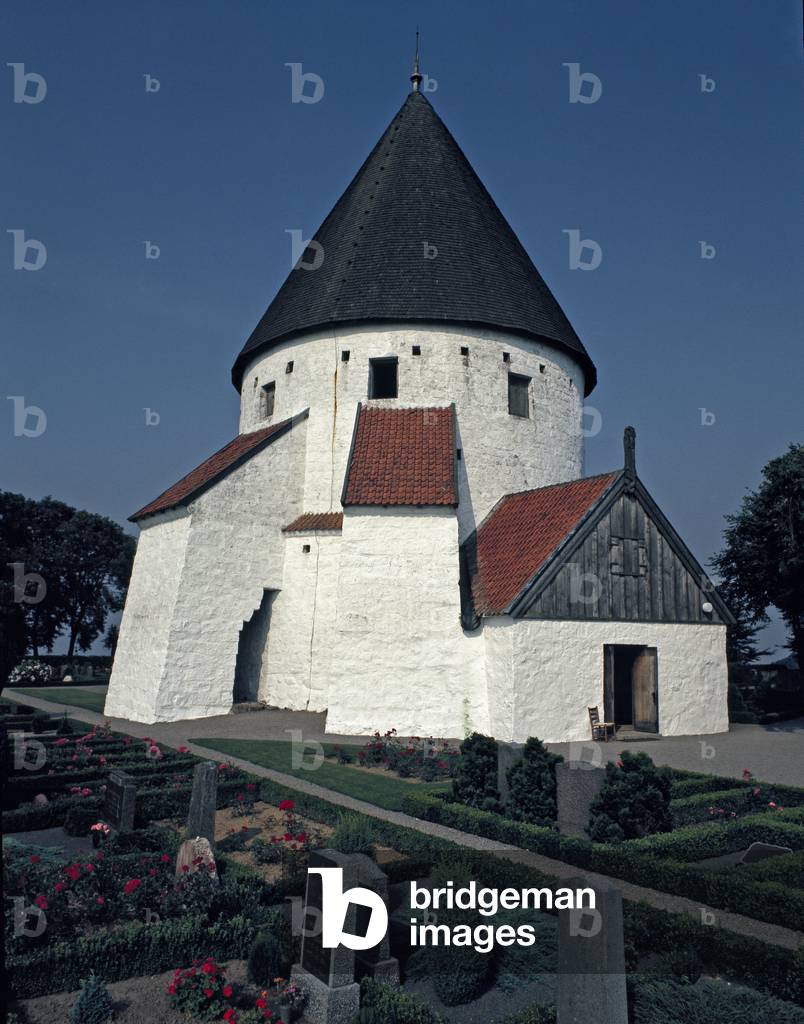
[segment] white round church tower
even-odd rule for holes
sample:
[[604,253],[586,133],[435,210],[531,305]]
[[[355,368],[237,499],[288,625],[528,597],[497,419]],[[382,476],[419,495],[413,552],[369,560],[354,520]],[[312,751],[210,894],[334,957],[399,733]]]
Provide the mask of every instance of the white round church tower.
[[[528,655],[515,647],[512,610],[532,575],[547,511],[497,529],[492,521],[506,501],[573,480],[589,501],[609,484],[582,481],[582,404],[596,382],[595,368],[568,320],[515,235],[413,77],[413,90],[300,258],[235,361],[231,377],[242,398],[238,436],[133,516],[141,531],[105,713],[147,722],[225,714],[239,701],[325,713],[329,732],[362,733],[394,727],[402,734],[460,736],[473,729],[519,739],[517,682]],[[581,508],[575,494],[566,507]]]

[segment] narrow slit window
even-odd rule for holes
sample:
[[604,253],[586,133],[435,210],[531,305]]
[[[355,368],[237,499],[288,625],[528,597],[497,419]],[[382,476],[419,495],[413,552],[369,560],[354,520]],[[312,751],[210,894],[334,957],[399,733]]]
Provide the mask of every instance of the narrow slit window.
[[412,355],[415,356],[420,356],[421,353],[421,349],[419,345],[413,345],[412,348]]
[[509,414],[529,419],[529,390],[530,378],[509,372],[508,377],[508,408]]
[[275,404],[275,397],[276,385],[274,381],[264,384],[260,393],[260,412],[261,418],[267,418],[273,415]]
[[369,362],[369,385],[368,398],[375,399],[397,398],[398,394],[398,357],[372,359]]
[[292,360],[287,362],[286,369],[286,374],[289,374],[293,372],[294,366],[294,360],[293,362]]
[[348,362],[350,358],[350,350],[341,350],[341,362]]

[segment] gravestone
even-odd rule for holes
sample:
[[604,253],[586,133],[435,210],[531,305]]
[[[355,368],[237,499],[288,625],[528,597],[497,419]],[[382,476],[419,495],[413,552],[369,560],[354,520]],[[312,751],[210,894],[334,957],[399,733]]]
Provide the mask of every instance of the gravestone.
[[523,757],[524,744],[498,741],[497,748],[497,787],[503,807],[506,805],[510,791],[507,776],[508,770]]
[[127,831],[133,828],[134,822],[136,799],[136,787],[135,780],[123,771],[115,769],[109,773],[106,785],[105,798],[102,817],[112,828],[121,831]]
[[[323,946],[322,925],[322,879],[320,875],[308,873],[303,916],[303,926],[300,962],[291,968],[291,978],[307,995],[303,1019],[310,1024],[352,1024],[359,1012],[360,985],[355,981],[356,952],[342,945],[332,950]],[[343,869],[342,884],[344,891],[361,883],[360,874],[363,855],[348,855],[328,849],[310,852],[309,868],[324,868],[337,867]],[[358,905],[350,902],[343,925],[343,931],[361,935],[358,919]]]
[[[618,890],[601,883],[595,886],[595,909],[559,911],[557,1024],[628,1024],[628,1005],[625,968],[622,897]],[[589,887],[585,880],[577,878],[564,881],[565,885],[575,888]]]
[[591,804],[599,792],[605,780],[605,769],[583,761],[566,761],[555,764],[557,811],[557,822],[559,830],[563,835],[587,837],[586,828],[589,822]]
[[738,863],[745,864],[750,864],[774,857],[792,853],[792,848],[759,842],[754,842],[750,846],[744,853]]
[[185,840],[180,846],[177,855],[175,873],[177,879],[189,874],[199,871],[203,871],[209,874],[218,882],[217,870],[210,870],[210,863],[215,865],[215,859],[212,847],[208,840],[203,837],[196,837]]
[[[400,976],[398,960],[390,955],[390,929],[387,929],[383,938],[377,946],[365,951],[357,951],[355,955],[356,981],[367,975],[379,982],[394,986],[399,986]],[[378,893],[382,898],[387,910],[389,906],[389,886],[387,876],[371,858],[362,854],[352,855],[353,862],[357,865],[357,885]],[[358,904],[356,918],[357,934],[365,934],[368,928],[370,908]]]
[[208,840],[214,850],[215,819],[217,802],[218,771],[216,762],[205,761],[195,767],[191,797],[186,828],[188,838],[200,836]]

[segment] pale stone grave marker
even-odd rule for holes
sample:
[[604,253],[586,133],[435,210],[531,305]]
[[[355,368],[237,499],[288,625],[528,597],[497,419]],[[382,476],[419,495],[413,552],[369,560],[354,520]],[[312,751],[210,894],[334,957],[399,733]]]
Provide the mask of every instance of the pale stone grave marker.
[[792,853],[792,848],[759,842],[753,842],[743,855],[739,863],[744,864],[750,864],[774,857]]
[[497,748],[497,787],[503,807],[506,805],[510,791],[507,775],[511,767],[523,758],[524,744],[498,741]]
[[[595,886],[595,909],[559,911],[557,1024],[628,1024],[628,1006],[625,967],[622,898],[619,890],[600,884]],[[585,880],[576,877],[563,883],[574,888],[589,887]]]
[[605,769],[583,761],[566,761],[555,764],[557,811],[557,822],[559,830],[563,835],[588,837],[586,831],[589,821],[591,804],[599,792],[605,780]]
[[104,805],[102,815],[104,820],[114,829],[120,831],[128,831],[133,829],[136,803],[136,785],[134,779],[125,772],[115,769],[110,771],[106,785]]
[[186,828],[188,838],[203,837],[208,840],[210,846],[214,849],[215,835],[215,820],[217,801],[218,770],[216,762],[206,761],[195,766],[193,784]]

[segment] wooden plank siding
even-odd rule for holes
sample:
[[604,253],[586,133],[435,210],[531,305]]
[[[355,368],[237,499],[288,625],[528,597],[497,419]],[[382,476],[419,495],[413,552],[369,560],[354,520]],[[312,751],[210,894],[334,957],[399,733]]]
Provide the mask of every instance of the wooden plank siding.
[[712,598],[680,558],[638,497],[623,492],[588,531],[576,548],[564,556],[560,567],[524,614],[524,618],[541,619],[545,618],[724,624],[716,607],[709,616],[702,611],[702,604]]

